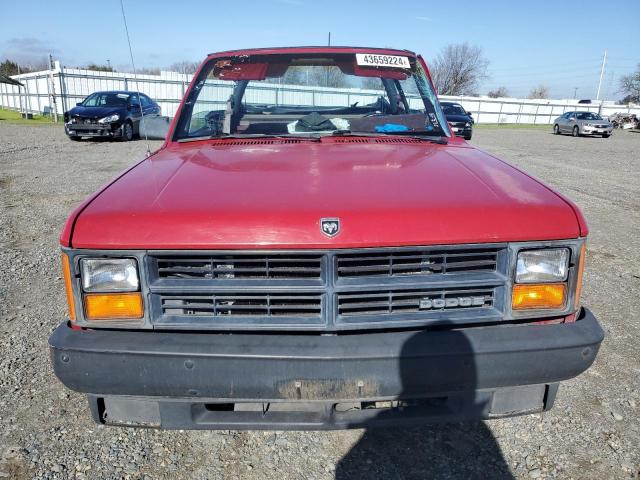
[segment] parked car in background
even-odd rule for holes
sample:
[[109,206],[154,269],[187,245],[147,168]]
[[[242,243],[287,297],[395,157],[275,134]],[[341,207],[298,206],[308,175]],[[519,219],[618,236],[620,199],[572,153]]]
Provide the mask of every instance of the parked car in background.
[[139,123],[142,115],[160,115],[160,106],[146,95],[138,92],[122,91],[104,91],[94,93],[90,95],[70,110],[64,113],[65,133],[73,140],[79,140],[83,137],[108,137],[126,141],[132,140],[139,132]]
[[470,113],[467,112],[460,104],[451,102],[440,102],[448,123],[451,125],[452,130],[459,136],[463,137],[467,140],[472,139],[472,130],[474,121]]
[[593,112],[574,111],[567,112],[555,119],[553,129],[554,133],[558,135],[564,133],[570,133],[575,137],[582,135],[600,135],[605,138],[609,137],[612,133],[613,127],[612,123],[602,118],[599,114]]

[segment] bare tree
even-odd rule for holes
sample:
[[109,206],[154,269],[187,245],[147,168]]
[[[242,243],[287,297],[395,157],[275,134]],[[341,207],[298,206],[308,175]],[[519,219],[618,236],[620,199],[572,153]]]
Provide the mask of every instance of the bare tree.
[[313,86],[328,87],[339,88],[349,86],[345,76],[339,68],[335,66],[312,66],[308,67],[307,66],[309,78],[309,84]]
[[626,95],[622,102],[625,103],[640,103],[640,64],[638,64],[637,69],[634,73],[622,76],[619,81],[620,91]]
[[187,61],[182,61],[171,64],[167,70],[184,74],[194,74],[199,66],[199,62]]
[[489,91],[487,95],[491,98],[493,98],[508,97],[509,95],[507,88],[503,86],[502,86],[490,91]]
[[540,85],[532,89],[528,97],[530,99],[544,99],[549,98],[549,88],[544,85]]
[[285,73],[282,77],[282,83],[286,84],[299,85],[305,85],[304,71],[304,67],[297,67],[289,67]]
[[477,91],[480,82],[487,77],[486,72],[489,62],[484,56],[481,47],[471,45],[466,42],[461,44],[451,44],[446,46],[431,63],[430,70],[438,93],[442,95],[456,95],[469,94]]
[[361,83],[360,88],[374,90],[383,90],[383,85],[379,77],[361,77]]

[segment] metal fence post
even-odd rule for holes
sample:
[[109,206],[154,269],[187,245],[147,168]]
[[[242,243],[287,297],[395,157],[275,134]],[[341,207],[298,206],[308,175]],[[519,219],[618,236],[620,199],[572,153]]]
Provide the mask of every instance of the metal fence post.
[[25,79],[24,83],[25,87],[25,113],[29,113],[32,112],[31,103],[31,96],[29,88],[29,84],[28,79]]
[[61,92],[60,94],[62,106],[62,114],[68,110],[67,105],[65,82],[63,71],[63,67],[60,63],[60,72],[59,70],[58,75],[60,86]]
[[22,92],[21,88],[23,87],[18,86],[19,104],[20,105],[19,107],[21,114],[24,113],[23,106],[22,93],[20,92]]
[[38,81],[39,77],[37,76],[36,75],[35,80],[36,96],[36,100],[38,111],[40,114],[42,112],[42,108],[41,107],[39,90],[38,85],[39,82]]

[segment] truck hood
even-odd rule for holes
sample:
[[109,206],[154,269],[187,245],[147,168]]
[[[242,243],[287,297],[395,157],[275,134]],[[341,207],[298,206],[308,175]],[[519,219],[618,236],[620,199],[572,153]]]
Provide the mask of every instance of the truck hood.
[[[169,145],[130,170],[84,206],[77,217],[70,219],[62,243],[78,248],[137,249],[335,248],[447,244],[566,239],[580,236],[577,213],[567,201],[542,184],[491,155],[462,144],[401,143],[402,138],[379,144],[374,139],[323,139],[321,143],[291,143],[264,140],[229,142],[199,142]],[[330,239],[320,231],[321,218],[340,218],[340,232]]]

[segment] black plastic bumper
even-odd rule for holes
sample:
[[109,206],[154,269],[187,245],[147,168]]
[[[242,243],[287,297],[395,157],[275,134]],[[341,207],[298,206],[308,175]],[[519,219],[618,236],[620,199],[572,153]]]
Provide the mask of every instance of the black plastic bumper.
[[454,420],[519,414],[547,409],[552,405],[558,382],[578,375],[593,363],[604,334],[595,317],[585,309],[579,321],[568,324],[484,327],[456,330],[432,330],[404,332],[383,332],[329,336],[273,334],[239,334],[96,330],[73,330],[63,323],[49,338],[51,357],[56,376],[70,389],[88,393],[95,420],[100,422],[177,428],[288,428],[323,429],[395,424],[404,422]]
[[65,124],[65,132],[67,136],[88,137],[116,138],[121,136],[121,123],[100,124]]

